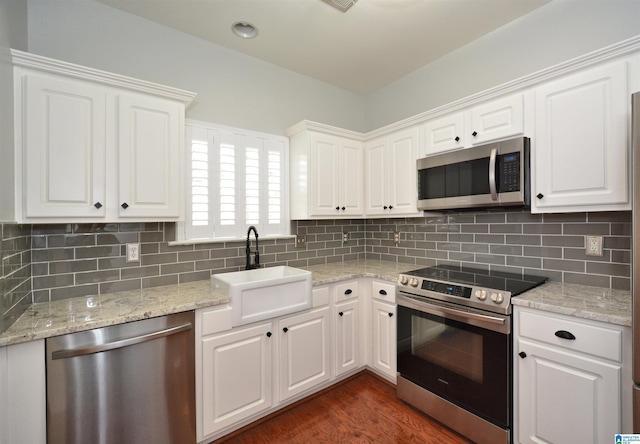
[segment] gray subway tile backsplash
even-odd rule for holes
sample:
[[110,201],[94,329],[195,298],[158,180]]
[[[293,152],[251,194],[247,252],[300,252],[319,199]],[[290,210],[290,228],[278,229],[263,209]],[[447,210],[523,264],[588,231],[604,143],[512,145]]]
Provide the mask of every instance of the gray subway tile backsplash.
[[[306,235],[307,247],[297,250],[293,238],[260,240],[261,263],[267,265],[286,264],[299,267],[364,258],[388,260],[420,267],[444,263],[546,275],[552,280],[626,290],[630,290],[631,232],[631,212],[618,212],[533,215],[522,210],[506,211],[454,212],[415,218],[351,220],[292,221],[292,233]],[[212,272],[237,271],[245,266],[245,241],[203,243],[188,245],[169,245],[175,238],[175,225],[171,223],[128,223],[124,224],[87,224],[29,225],[1,224],[0,253],[1,259],[0,280],[1,308],[0,331],[6,329],[31,303],[207,279]],[[604,255],[600,257],[585,256],[585,235],[604,235]],[[125,262],[125,243],[141,243],[141,262]],[[394,244],[393,233],[400,232],[400,246]],[[348,242],[342,243],[342,232],[348,232]]]

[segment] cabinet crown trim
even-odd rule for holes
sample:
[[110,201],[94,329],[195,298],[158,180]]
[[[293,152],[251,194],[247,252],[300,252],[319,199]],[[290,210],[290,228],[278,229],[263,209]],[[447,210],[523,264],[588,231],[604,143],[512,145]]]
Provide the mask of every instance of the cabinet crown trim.
[[10,50],[14,66],[22,67],[63,75],[74,78],[96,82],[111,86],[133,90],[139,92],[143,92],[183,102],[186,106],[193,101],[197,94],[193,92],[121,75],[58,60],[18,50],[12,49]]
[[521,92],[525,89],[541,82],[555,78],[568,73],[619,57],[630,54],[640,49],[640,34],[628,39],[540,70],[489,89],[471,95],[390,124],[364,133],[352,131],[305,120],[289,128],[285,134],[290,137],[295,134],[306,129],[324,132],[329,131],[330,134],[339,135],[365,141],[371,140],[414,125],[421,124],[431,119],[455,112],[474,105],[512,93]]

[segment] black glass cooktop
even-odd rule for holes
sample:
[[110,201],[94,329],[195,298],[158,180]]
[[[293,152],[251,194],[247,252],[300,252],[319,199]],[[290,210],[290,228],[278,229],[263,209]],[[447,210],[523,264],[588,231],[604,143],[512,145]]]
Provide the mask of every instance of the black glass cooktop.
[[431,267],[420,269],[405,273],[407,276],[429,279],[434,279],[447,282],[452,284],[477,286],[510,292],[512,296],[515,296],[540,285],[546,282],[549,278],[542,276],[526,275],[514,273],[463,267],[458,267],[446,265],[439,265]]

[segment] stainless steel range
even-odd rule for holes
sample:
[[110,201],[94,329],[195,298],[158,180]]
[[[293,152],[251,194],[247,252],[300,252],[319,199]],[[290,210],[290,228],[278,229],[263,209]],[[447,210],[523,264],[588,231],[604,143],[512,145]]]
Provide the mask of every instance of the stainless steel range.
[[545,282],[547,278],[494,271],[441,265],[401,274],[398,279],[397,288],[398,319],[397,326],[397,360],[398,376],[397,391],[399,398],[418,408],[439,421],[479,444],[511,443],[512,413],[512,365],[511,298]]

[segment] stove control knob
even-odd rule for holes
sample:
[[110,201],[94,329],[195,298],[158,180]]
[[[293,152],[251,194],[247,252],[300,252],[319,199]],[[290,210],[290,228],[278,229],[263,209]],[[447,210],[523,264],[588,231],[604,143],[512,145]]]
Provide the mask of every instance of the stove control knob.
[[414,278],[412,278],[409,283],[413,287],[417,287],[419,282],[418,283],[418,279]]
[[487,296],[487,294],[485,290],[479,290],[476,290],[475,295],[478,300],[482,301],[486,300]]
[[400,284],[403,285],[407,285],[409,281],[409,278],[407,276],[403,275],[401,275],[400,278]]
[[491,299],[494,303],[499,304],[501,304],[504,300],[503,294],[501,293],[492,293],[491,295]]

